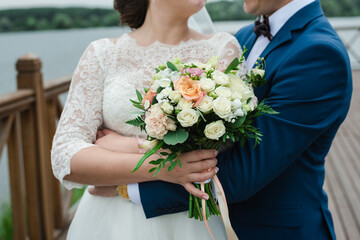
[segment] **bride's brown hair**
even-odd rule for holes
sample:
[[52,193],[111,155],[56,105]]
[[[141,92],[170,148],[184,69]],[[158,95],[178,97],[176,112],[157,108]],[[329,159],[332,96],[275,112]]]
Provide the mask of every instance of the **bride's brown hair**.
[[121,25],[126,24],[131,28],[136,29],[143,25],[145,19],[149,4],[149,0],[114,0],[114,9],[118,11],[120,14]]

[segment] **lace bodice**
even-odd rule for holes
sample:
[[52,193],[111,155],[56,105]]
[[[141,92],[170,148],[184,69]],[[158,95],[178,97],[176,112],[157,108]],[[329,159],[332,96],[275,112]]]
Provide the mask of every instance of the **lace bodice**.
[[183,62],[207,62],[211,56],[220,56],[224,64],[240,56],[241,49],[236,39],[228,33],[218,33],[206,40],[189,40],[176,45],[168,45],[157,41],[146,47],[137,46],[136,40],[126,33],[117,39],[101,39],[91,43],[82,56],[74,73],[66,103],[53,141],[52,156],[52,166],[54,174],[67,188],[82,187],[82,185],[63,180],[64,176],[70,174],[70,162],[73,156],[83,148],[92,147],[95,140],[97,129],[102,126],[128,136],[145,135],[139,129],[124,123],[136,116],[135,110],[129,99],[136,99],[135,88],[143,92],[143,87],[149,87],[150,78],[155,72],[155,67],[177,57],[181,58]]

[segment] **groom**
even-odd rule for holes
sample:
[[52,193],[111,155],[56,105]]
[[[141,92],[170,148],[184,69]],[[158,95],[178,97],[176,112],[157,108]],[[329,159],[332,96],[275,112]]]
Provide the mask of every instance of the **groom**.
[[[327,196],[322,189],[324,181],[324,162],[332,141],[349,108],[352,89],[351,71],[346,49],[324,15],[318,0],[245,0],[244,7],[245,11],[255,15],[265,15],[268,19],[271,31],[262,23],[257,23],[256,35],[253,31],[255,25],[246,26],[235,35],[239,43],[249,49],[247,57],[248,64],[251,68],[258,57],[265,57],[267,85],[254,90],[260,102],[263,99],[280,114],[258,117],[256,124],[264,135],[262,143],[254,149],[252,141],[243,148],[239,144],[233,148],[218,155],[219,166],[220,170],[218,175],[223,185],[229,205],[230,218],[234,229],[240,239],[317,239],[335,239],[335,235],[331,215],[328,209]],[[186,210],[188,206],[188,194],[182,187],[163,182],[148,182],[139,184],[141,200],[146,216],[150,218],[162,215]]]

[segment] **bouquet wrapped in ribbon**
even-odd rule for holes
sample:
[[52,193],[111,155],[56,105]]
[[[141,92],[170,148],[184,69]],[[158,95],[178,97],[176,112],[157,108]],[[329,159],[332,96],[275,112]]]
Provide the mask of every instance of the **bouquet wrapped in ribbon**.
[[[179,156],[181,152],[186,152],[198,149],[219,149],[220,146],[225,147],[235,142],[243,144],[249,139],[254,139],[255,144],[259,144],[262,136],[258,129],[252,125],[255,118],[263,114],[273,114],[277,113],[263,102],[259,103],[254,93],[253,88],[264,84],[264,61],[260,59],[257,63],[257,67],[248,73],[244,65],[244,55],[239,58],[235,58],[227,67],[221,64],[219,57],[211,57],[207,63],[183,63],[179,58],[156,67],[156,74],[152,75],[151,87],[145,90],[144,98],[137,89],[137,100],[131,100],[134,106],[142,111],[140,116],[126,123],[139,127],[147,133],[147,139],[153,147],[140,159],[134,171],[140,168],[146,159],[156,152],[161,156],[158,160],[149,162],[154,166],[150,171],[156,174],[165,166],[169,172],[178,165],[182,166]],[[220,215],[213,193],[212,181],[206,183],[194,184],[200,189],[206,192],[210,198],[206,201],[190,195],[189,206],[189,217],[206,221],[210,215]]]

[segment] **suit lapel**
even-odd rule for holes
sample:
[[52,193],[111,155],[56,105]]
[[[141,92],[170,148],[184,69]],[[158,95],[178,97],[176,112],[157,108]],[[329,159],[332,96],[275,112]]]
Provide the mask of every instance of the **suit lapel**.
[[252,33],[247,40],[244,45],[246,47],[247,51],[245,54],[245,58],[248,58],[248,56],[255,43],[257,38],[255,34],[253,33]]
[[279,31],[273,38],[269,44],[263,52],[260,57],[266,58],[272,51],[284,43],[292,39],[292,32],[303,28],[310,22],[314,19],[318,17],[324,15],[319,2],[315,1],[297,12],[294,16],[291,17]]

